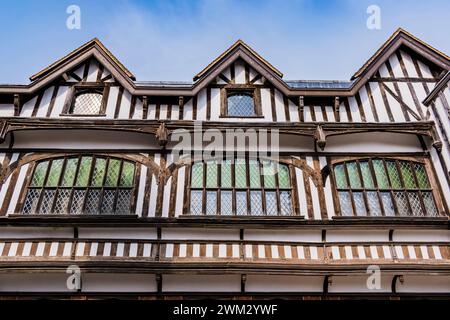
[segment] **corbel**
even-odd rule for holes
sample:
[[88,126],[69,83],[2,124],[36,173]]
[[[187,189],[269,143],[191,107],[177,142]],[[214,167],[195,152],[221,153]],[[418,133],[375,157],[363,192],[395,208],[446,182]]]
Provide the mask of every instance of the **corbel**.
[[432,145],[437,151],[439,153],[441,152],[443,144],[439,137],[435,128],[436,127],[432,127],[430,134],[431,134],[432,141]]
[[317,144],[322,151],[323,151],[326,145],[326,134],[323,129],[322,126],[318,125],[314,134],[314,138]]
[[168,141],[169,131],[166,127],[164,122],[161,122],[160,125],[156,131],[155,135],[158,140],[159,144],[164,149]]
[[142,98],[143,104],[143,119],[147,119],[148,111],[148,98],[147,96],[143,96]]
[[340,116],[339,109],[340,103],[340,99],[337,95],[334,99],[334,105],[333,109],[336,121],[336,122],[340,122]]
[[183,96],[179,96],[178,102],[179,110],[179,120],[182,120],[183,119],[184,111],[184,98]]
[[397,283],[397,282],[401,282],[399,283],[402,284],[404,283],[404,276],[402,275],[394,275],[391,284],[391,292],[395,294],[397,293],[397,287],[396,289]]
[[21,108],[21,102],[20,95],[18,94],[14,94],[14,116],[20,116]]
[[299,96],[299,104],[298,102],[299,108],[300,122],[304,122],[304,96]]

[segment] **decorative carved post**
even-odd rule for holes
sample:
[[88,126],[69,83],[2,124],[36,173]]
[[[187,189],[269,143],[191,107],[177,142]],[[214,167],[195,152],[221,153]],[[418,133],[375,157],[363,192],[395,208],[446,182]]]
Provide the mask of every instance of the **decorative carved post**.
[[166,148],[165,147],[168,141],[168,138],[169,132],[166,127],[164,122],[162,122],[159,127],[156,131],[156,138],[157,138],[159,143],[162,148]]
[[20,116],[21,107],[21,103],[19,94],[14,94],[14,116]]
[[314,136],[314,138],[317,144],[322,151],[323,151],[326,145],[326,135],[323,129],[322,130],[322,126],[318,125],[320,126],[317,126]]
[[340,99],[337,95],[334,99],[334,107],[333,109],[336,121],[336,122],[340,122],[340,115],[339,111]]
[[142,98],[143,104],[143,119],[147,119],[148,113],[148,98],[147,96],[143,96]]
[[304,96],[299,96],[299,114],[300,122],[304,122]]

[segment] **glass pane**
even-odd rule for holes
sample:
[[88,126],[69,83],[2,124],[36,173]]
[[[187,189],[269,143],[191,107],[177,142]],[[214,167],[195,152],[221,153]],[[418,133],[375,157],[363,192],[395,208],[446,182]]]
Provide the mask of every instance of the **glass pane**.
[[421,205],[421,200],[420,200],[418,192],[407,192],[412,213],[415,216],[422,216],[424,215],[423,212]]
[[82,213],[82,209],[85,196],[85,190],[74,190],[73,195],[70,212],[72,214],[80,214]]
[[217,213],[217,193],[214,191],[210,191],[206,192],[206,214],[209,215],[216,215]]
[[338,193],[339,197],[341,210],[341,215],[346,216],[352,216],[353,214],[352,204],[351,202],[350,193],[348,192],[340,192]]
[[99,212],[100,190],[96,189],[92,189],[88,191],[88,193],[85,206],[85,213],[88,214],[98,214]]
[[202,213],[202,191],[191,191],[190,208],[190,213],[193,215],[201,215]]
[[414,166],[415,173],[418,181],[419,187],[421,189],[426,189],[430,188],[430,186],[425,170],[424,165],[415,163]]
[[196,188],[202,188],[203,186],[203,163],[201,162],[197,162],[192,165],[192,166],[191,187]]
[[101,105],[103,96],[99,93],[83,93],[76,96],[74,104],[72,108],[71,113],[76,114],[99,114],[101,110]]
[[388,178],[387,177],[383,164],[382,160],[374,160],[372,161],[376,177],[378,186],[381,189],[385,189],[389,188]]
[[400,189],[403,187],[402,186],[400,178],[395,161],[388,161],[387,160],[386,165],[388,171],[391,184],[392,188],[395,189]]
[[366,216],[367,214],[366,208],[364,200],[363,193],[361,192],[353,192],[353,198],[355,206],[357,216]]
[[257,216],[259,215],[263,215],[262,198],[261,191],[250,191],[250,195],[251,215]]
[[437,210],[432,193],[430,192],[422,192],[423,202],[424,200],[424,205],[426,209],[428,217],[429,216],[437,216],[438,214]]
[[267,192],[265,193],[266,203],[266,214],[269,215],[277,215],[278,213],[277,203],[276,194],[275,192]]
[[334,167],[334,171],[337,187],[338,188],[347,188],[347,183],[344,168],[344,164],[339,164]]
[[120,166],[121,161],[116,159],[109,159],[107,175],[105,181],[105,186],[112,187],[114,187],[118,185],[118,181]]
[[54,190],[45,190],[43,193],[43,197],[41,203],[39,211],[39,213],[43,214],[47,214],[51,213],[51,211],[53,203],[55,196],[56,191]]
[[366,193],[370,214],[372,216],[381,216],[381,210],[377,192],[368,192]]
[[232,186],[232,179],[231,172],[232,174],[231,167],[231,160],[223,160],[221,164],[221,187],[226,188],[231,188]]
[[131,212],[131,199],[132,191],[128,189],[124,189],[126,190],[118,190],[117,202],[116,207],[116,214],[123,215],[132,213]]
[[290,186],[289,175],[288,166],[281,164],[279,164],[278,167],[278,174],[279,188],[289,188]]
[[36,213],[36,209],[41,191],[40,189],[29,189],[27,193],[26,199],[25,199],[23,207],[23,213],[26,214],[32,214]]
[[347,165],[348,175],[350,182],[351,189],[352,188],[362,188],[361,183],[360,176],[358,171],[357,164],[356,162],[350,162],[345,165]]
[[246,215],[247,213],[247,196],[246,192],[236,192],[236,214],[239,215]]
[[221,191],[221,215],[231,215],[233,214],[232,209],[232,191]]
[[291,215],[293,214],[292,205],[291,192],[287,191],[281,191],[280,194],[280,205],[281,215]]
[[81,187],[87,187],[88,185],[88,181],[91,167],[92,159],[91,157],[82,157],[81,160],[78,173],[77,179],[76,186]]
[[398,210],[399,215],[403,216],[407,216],[409,212],[408,206],[406,193],[404,192],[394,192],[394,195]]
[[103,186],[103,181],[105,172],[106,164],[106,159],[100,158],[96,158],[95,161],[95,165],[92,178],[91,186],[95,187],[99,187]]
[[273,162],[269,161],[264,161],[262,170],[264,181],[264,187],[267,188],[274,188],[276,187],[275,180],[275,166]]
[[212,161],[208,161],[206,164],[206,187],[217,187],[217,177],[218,179],[217,170],[217,165],[216,163]]
[[254,116],[255,112],[253,96],[247,93],[234,93],[229,95],[228,94],[227,103],[227,116]]
[[114,208],[115,194],[116,194],[115,190],[104,190],[103,195],[101,209],[101,213],[104,214],[113,214],[114,212]]
[[370,164],[366,161],[362,161],[361,163],[360,161],[360,167],[362,175],[364,186],[367,189],[372,189],[374,188],[374,184],[371,171],[369,165]]
[[412,189],[416,188],[416,184],[414,178],[411,166],[410,166],[409,162],[403,161],[399,161],[399,163],[403,179],[405,186],[406,189]]
[[42,162],[38,163],[36,167],[34,172],[32,182],[31,180],[30,186],[35,187],[42,187],[44,182],[45,177],[47,170],[48,165],[48,161],[44,161],[46,162]]
[[70,213],[68,208],[71,191],[71,189],[59,189],[56,200],[54,212],[58,214],[66,214]]
[[67,159],[65,167],[63,179],[61,185],[61,186],[66,187],[71,187],[73,186],[78,162],[78,158],[69,158],[71,159]]
[[46,184],[47,187],[56,187],[58,184],[61,173],[64,160],[65,159],[57,159],[52,161],[51,167],[49,173]]
[[259,161],[255,160],[249,160],[250,180],[250,187],[253,188],[258,188],[261,186],[260,175],[259,165]]
[[131,187],[133,186],[135,171],[135,167],[134,163],[128,161],[124,161],[123,164],[122,172],[120,182],[120,186],[125,187]]
[[235,187],[238,188],[243,188],[247,187],[246,165],[246,163],[244,159],[236,159],[235,162]]
[[387,216],[395,216],[395,211],[394,206],[392,200],[391,193],[389,192],[383,192],[381,193],[380,193],[384,211],[386,217]]

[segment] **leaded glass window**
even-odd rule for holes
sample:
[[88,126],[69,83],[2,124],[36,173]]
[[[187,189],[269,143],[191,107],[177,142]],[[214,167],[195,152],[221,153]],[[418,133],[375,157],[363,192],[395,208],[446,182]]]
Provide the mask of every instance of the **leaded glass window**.
[[226,115],[232,117],[249,117],[256,116],[256,111],[255,106],[254,97],[252,92],[244,92],[246,91],[241,92],[237,91],[239,92],[234,92],[228,93],[227,98],[227,106]]
[[100,114],[102,110],[102,105],[103,95],[101,92],[93,91],[83,91],[77,94],[76,93],[72,106],[69,111],[70,114],[81,115],[93,115]]
[[432,192],[431,186],[426,173],[425,165],[421,163],[403,160],[385,159],[369,159],[363,160],[347,161],[334,165],[334,175],[342,216],[436,216],[438,213]]
[[129,161],[108,157],[82,155],[41,161],[36,164],[23,204],[22,212],[26,214],[125,214],[130,214],[134,189],[135,169],[135,164]]
[[282,215],[286,216],[293,215],[292,195],[289,166],[266,160],[262,161],[255,159],[244,159],[238,158],[231,160],[217,160],[198,162],[193,163],[191,167],[190,202],[190,214],[194,215],[253,216],[273,216]]

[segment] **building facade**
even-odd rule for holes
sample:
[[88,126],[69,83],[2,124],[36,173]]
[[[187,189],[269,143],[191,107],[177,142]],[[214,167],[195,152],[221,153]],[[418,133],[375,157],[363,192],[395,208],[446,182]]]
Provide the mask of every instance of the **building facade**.
[[30,78],[28,85],[0,85],[0,294],[1,298],[34,297],[82,298],[127,297],[147,299],[191,297],[268,298],[320,298],[450,296],[449,170],[450,166],[450,57],[399,28],[349,81],[283,81],[283,74],[242,41],[237,42],[188,82],[140,82],[95,38]]

